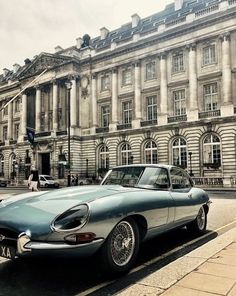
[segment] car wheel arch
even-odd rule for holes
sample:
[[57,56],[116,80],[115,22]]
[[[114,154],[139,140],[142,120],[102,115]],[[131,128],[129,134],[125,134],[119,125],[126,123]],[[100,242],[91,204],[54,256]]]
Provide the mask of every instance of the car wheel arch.
[[209,206],[205,204],[204,203],[203,207],[206,214],[207,215],[209,211]]
[[125,218],[132,218],[137,225],[139,230],[140,240],[141,243],[146,235],[148,226],[147,225],[147,221],[144,216],[137,214],[133,215],[130,215]]

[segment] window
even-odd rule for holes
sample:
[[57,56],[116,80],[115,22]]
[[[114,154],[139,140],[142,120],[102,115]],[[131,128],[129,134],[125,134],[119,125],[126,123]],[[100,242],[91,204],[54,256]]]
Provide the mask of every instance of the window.
[[155,142],[151,140],[147,142],[144,146],[144,162],[148,164],[156,164],[157,162],[157,146]]
[[147,120],[156,120],[157,118],[157,97],[155,96],[150,96],[146,98],[147,114]]
[[53,128],[53,112],[51,111],[49,111],[48,116],[48,129],[50,132]]
[[156,78],[156,63],[157,62],[153,61],[146,64],[146,80],[151,80]]
[[130,145],[127,143],[126,143],[121,146],[121,164],[123,165],[132,164],[133,161],[132,152]]
[[129,85],[133,82],[131,80],[132,78],[131,73],[131,69],[126,69],[122,71],[122,85],[124,86]]
[[184,56],[182,51],[181,53],[180,53],[173,55],[172,62],[172,72],[175,73],[176,73],[184,71]]
[[3,129],[3,141],[6,141],[7,139],[7,134],[8,130],[7,126],[4,126]]
[[[4,108],[3,111],[3,115],[6,116],[8,115],[8,106]],[[7,103],[4,103],[4,107],[6,104]]]
[[220,141],[219,137],[213,134],[210,134],[206,136],[203,142],[203,150],[204,164],[214,164],[220,166],[221,162],[221,148]]
[[104,75],[106,76],[102,76],[101,79],[101,91],[109,90],[110,88],[110,76],[108,75]]
[[45,131],[45,114],[43,111],[40,116],[41,116],[40,120],[41,122],[40,127],[41,125],[41,131]]
[[216,56],[215,45],[209,45],[211,46],[204,47],[203,50],[203,66],[212,64],[216,62]]
[[213,111],[218,109],[218,90],[217,83],[210,83],[212,84],[204,85],[203,87],[204,97],[205,111]]
[[1,153],[0,158],[0,176],[3,177],[4,175],[4,157]]
[[131,123],[132,119],[132,101],[126,101],[128,102],[123,102],[122,105],[122,120],[123,124],[126,124]]
[[186,114],[186,105],[185,94],[185,90],[178,90],[173,92],[174,108],[174,114],[175,116],[184,115]]
[[111,108],[107,105],[105,106],[101,106],[101,126],[104,127],[108,127],[109,125],[110,109]]
[[109,167],[109,150],[107,146],[106,145],[102,145],[99,150],[98,165],[99,168],[102,169],[108,169]]
[[19,124],[15,124],[14,131],[14,139],[17,140],[19,136],[19,127],[20,125]]
[[58,108],[57,113],[58,127],[58,129],[61,129],[62,125],[62,109],[60,108]]
[[19,112],[20,110],[20,105],[21,101],[19,97],[18,99],[15,100],[15,112]]
[[182,138],[179,138],[175,139],[172,145],[172,161],[173,165],[180,166],[184,168],[188,167],[187,166],[187,154],[186,141]]
[[179,169],[173,168],[172,168],[170,172],[171,177],[172,185],[173,190],[180,189],[180,190],[187,189],[187,191],[191,188],[191,184],[188,176],[185,172]]

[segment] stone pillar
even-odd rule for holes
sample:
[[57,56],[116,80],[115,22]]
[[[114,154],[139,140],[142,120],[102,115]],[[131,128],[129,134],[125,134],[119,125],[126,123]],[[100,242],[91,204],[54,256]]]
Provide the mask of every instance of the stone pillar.
[[27,94],[25,93],[24,92],[22,96],[22,100],[21,117],[21,136],[19,140],[19,141],[23,141],[24,139],[25,133],[26,135],[27,119]]
[[168,108],[167,110],[168,104],[168,97],[167,78],[167,57],[165,53],[162,53],[160,57],[160,116],[158,116],[158,123],[159,125],[163,125],[167,124],[167,114]]
[[132,123],[133,128],[138,128],[140,127],[141,113],[141,78],[140,61],[136,61],[134,65],[134,88],[135,86],[134,95],[134,119]]
[[[187,111],[188,121],[194,121],[198,120],[198,105],[197,86],[197,77],[196,58],[196,44],[191,44],[188,49],[189,49],[189,63],[188,67],[189,73],[189,106],[187,106]],[[188,98],[186,96],[186,103]]]
[[110,125],[110,130],[114,130],[113,131],[117,130],[118,116],[118,79],[117,68],[113,68],[112,71],[112,122]]
[[78,114],[77,105],[77,97],[76,88],[77,86],[76,81],[76,77],[72,77],[71,81],[72,85],[71,92],[71,111],[70,109],[71,115],[71,127],[75,128],[76,126],[77,128],[77,112]]
[[36,89],[36,117],[35,127],[36,133],[41,131],[41,90],[39,86],[37,86]]
[[222,85],[223,99],[221,102],[221,116],[227,116],[234,115],[234,110],[232,102],[232,94],[231,90],[232,84],[231,65],[230,54],[230,35],[229,33],[220,37],[220,38],[222,42]]
[[92,102],[92,127],[95,128],[96,128],[98,124],[97,111],[98,113],[97,108],[97,78],[96,80],[97,76],[94,72],[94,74],[92,74],[92,98],[91,96]]
[[53,86],[53,130],[55,133],[58,129],[58,84],[56,80],[54,80],[53,82],[52,80]]
[[13,102],[11,102],[8,106],[8,121],[7,136],[8,140],[11,140],[13,137],[12,138],[13,134],[12,136],[13,126]]

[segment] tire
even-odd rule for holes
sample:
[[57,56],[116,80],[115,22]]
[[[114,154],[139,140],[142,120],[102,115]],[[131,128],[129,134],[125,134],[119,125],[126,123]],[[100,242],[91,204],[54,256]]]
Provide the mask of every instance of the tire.
[[127,218],[121,221],[116,225],[107,238],[106,241],[102,247],[100,256],[100,260],[102,264],[103,269],[111,274],[125,273],[129,271],[133,265],[136,259],[139,249],[139,241],[140,239],[138,226],[132,218]]
[[84,185],[83,182],[80,182],[79,185]]
[[187,229],[192,233],[200,235],[206,233],[207,221],[207,215],[206,211],[202,205],[201,208],[200,208],[197,216],[195,220],[194,221],[187,225]]
[[50,186],[46,183],[44,187],[47,188]]

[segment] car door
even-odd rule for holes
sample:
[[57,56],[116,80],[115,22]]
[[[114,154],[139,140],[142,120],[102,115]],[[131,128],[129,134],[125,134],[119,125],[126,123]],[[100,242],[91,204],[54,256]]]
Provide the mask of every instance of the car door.
[[40,186],[44,187],[46,182],[45,178],[42,176],[40,176],[39,180],[40,182]]
[[196,206],[193,197],[192,189],[192,185],[189,177],[187,173],[183,170],[179,168],[173,167],[170,171],[170,175],[171,183],[172,187],[170,192],[175,204],[174,223],[178,226],[185,224],[193,219],[196,215]]

